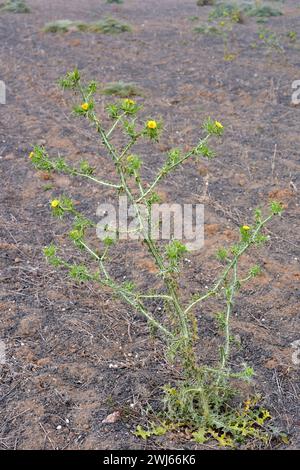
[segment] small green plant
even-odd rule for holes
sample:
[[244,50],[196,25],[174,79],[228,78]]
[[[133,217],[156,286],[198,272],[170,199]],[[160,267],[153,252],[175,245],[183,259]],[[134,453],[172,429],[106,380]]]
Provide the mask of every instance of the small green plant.
[[5,4],[0,4],[0,11],[5,11],[15,13],[29,13],[30,9],[26,2],[22,0],[9,0],[4,3]]
[[291,43],[292,41],[293,43],[297,41],[297,38],[298,36],[296,31],[289,31],[287,34],[287,36]]
[[249,17],[266,18],[280,16],[282,15],[282,12],[278,10],[274,9],[270,6],[266,5],[258,5],[254,6],[248,5],[244,7],[244,11],[246,15],[251,16]]
[[195,27],[193,30],[194,32],[209,35],[214,35],[218,36],[219,34],[221,37],[222,33],[221,31],[217,26],[207,25],[209,24],[205,24]]
[[96,31],[94,32],[100,32],[106,34],[116,34],[124,32],[130,32],[132,28],[128,24],[120,22],[117,20],[113,18],[106,18],[101,21],[97,22],[95,25]]
[[117,20],[113,18],[105,18],[103,20],[91,23],[86,23],[79,21],[72,21],[67,19],[57,20],[46,24],[43,29],[44,32],[55,33],[64,33],[74,31],[94,33],[109,34],[116,34],[131,31],[131,27],[124,23],[122,23]]
[[49,191],[54,189],[54,185],[51,183],[47,184],[46,183],[43,187],[44,192],[45,191]]
[[195,3],[199,6],[203,6],[214,5],[215,1],[216,0],[197,0],[197,3]]
[[[142,290],[132,282],[119,282],[114,277],[109,256],[120,239],[120,230],[106,224],[99,250],[99,242],[95,248],[89,234],[95,230],[96,222],[80,212],[66,195],[58,195],[49,202],[53,216],[63,218],[70,226],[69,239],[85,258],[85,262],[77,263],[66,260],[60,254],[60,248],[52,243],[43,250],[50,265],[66,270],[72,279],[82,282],[92,281],[107,288],[147,320],[150,334],[156,334],[164,346],[166,360],[176,367],[176,376],[164,388],[162,416],[146,430],[139,426],[134,433],[143,439],[183,428],[189,437],[199,443],[213,438],[219,445],[232,447],[248,438],[257,439],[266,442],[272,432],[269,412],[250,398],[238,406],[232,401],[240,395],[233,386],[234,381],[250,381],[254,373],[253,369],[245,364],[232,370],[230,363],[231,350],[234,346],[231,321],[235,298],[244,284],[260,273],[257,265],[248,267],[248,273],[241,275],[240,260],[246,252],[267,242],[268,238],[264,233],[264,226],[282,211],[281,203],[272,202],[265,216],[260,208],[255,211],[253,224],[240,226],[239,239],[234,245],[218,249],[218,258],[222,264],[221,274],[210,288],[189,297],[181,287],[180,278],[182,261],[188,252],[187,246],[179,239],[173,238],[167,243],[158,242],[151,230],[157,226],[152,217],[152,209],[159,199],[156,189],[159,183],[188,160],[213,157],[214,153],[210,147],[210,141],[221,137],[225,128],[220,122],[209,118],[204,123],[198,141],[187,152],[177,148],[170,150],[152,182],[147,184],[142,177],[143,160],[138,153],[138,143],[143,140],[149,145],[158,142],[162,129],[162,123],[152,118],[139,119],[140,105],[130,98],[122,99],[108,105],[105,110],[112,122],[107,131],[96,111],[95,96],[97,86],[95,82],[83,83],[78,69],[65,75],[60,81],[62,87],[75,93],[76,103],[73,109],[74,114],[87,120],[94,128],[116,170],[109,181],[97,177],[94,167],[84,159],[76,166],[69,164],[63,157],[51,158],[43,147],[36,146],[28,156],[36,169],[51,172],[58,172],[85,179],[100,187],[107,187],[114,190],[117,197],[127,196],[137,224],[124,230],[138,234],[137,240],[147,249],[156,266],[158,285],[157,289]],[[214,298],[224,303],[224,311],[216,315],[218,332],[220,332],[220,346],[218,355],[212,365],[198,360],[197,350],[204,326],[197,316],[199,305],[203,309],[207,300]],[[159,299],[163,307],[160,315],[150,304]],[[114,136],[118,130],[127,138],[117,145]]]
[[75,29],[77,29],[77,22],[74,22],[67,19],[61,19],[63,20],[58,20],[45,24],[44,28],[43,29],[44,32],[57,33],[65,33],[69,31],[75,25]]
[[123,98],[135,96],[141,96],[142,92],[134,83],[126,83],[122,81],[118,81],[120,82],[115,82],[109,83],[102,88],[101,92],[106,95],[113,95],[118,96]]
[[254,1],[250,4],[225,3],[221,2],[217,4],[210,14],[210,19],[222,18],[225,14],[230,15],[234,14],[237,17],[239,17],[239,22],[244,22],[244,16],[254,17],[258,18],[258,21],[264,21],[270,17],[281,16],[282,12],[278,10],[274,9],[268,5],[263,5],[258,1]]

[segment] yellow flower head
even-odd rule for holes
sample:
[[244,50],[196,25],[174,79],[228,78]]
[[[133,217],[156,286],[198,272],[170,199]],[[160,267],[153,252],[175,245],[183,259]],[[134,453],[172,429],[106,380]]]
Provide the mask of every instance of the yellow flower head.
[[29,157],[30,159],[33,158],[34,154],[33,150],[31,153],[30,151]]
[[243,230],[247,231],[251,229],[250,228],[248,225],[244,225],[242,226]]
[[135,101],[131,99],[128,99],[128,98],[124,100],[124,103],[131,106],[135,105]]
[[81,108],[85,111],[87,111],[89,108],[89,103],[86,102],[81,104]]
[[157,127],[157,122],[154,120],[149,120],[147,123],[147,127],[150,129],[156,129]]
[[244,403],[245,412],[246,410],[247,412],[250,408],[252,404],[252,401],[249,399],[247,399]]
[[71,238],[75,239],[78,238],[76,239],[80,238],[80,231],[75,229],[76,230],[72,230],[69,234]]
[[56,199],[55,199],[51,201],[51,207],[54,208],[58,207],[60,203],[60,201]]
[[223,129],[223,125],[218,121],[214,121],[216,122],[214,123],[217,128],[222,129]]

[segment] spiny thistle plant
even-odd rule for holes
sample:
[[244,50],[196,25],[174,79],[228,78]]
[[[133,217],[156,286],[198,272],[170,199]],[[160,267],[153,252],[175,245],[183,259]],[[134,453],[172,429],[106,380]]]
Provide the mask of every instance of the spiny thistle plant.
[[224,60],[228,61],[232,61],[236,56],[233,52],[232,54],[233,44],[237,42],[234,31],[235,25],[238,23],[243,23],[243,17],[242,12],[237,6],[233,5],[227,5],[220,4],[211,12],[208,18],[210,24],[206,24],[195,27],[194,30],[195,32],[205,34],[217,35],[221,36],[223,40],[224,54]]
[[273,31],[266,28],[261,28],[258,33],[258,37],[260,42],[265,46],[269,55],[272,55],[273,52],[282,54],[286,53],[280,37]]
[[[201,292],[186,301],[186,295],[180,287],[180,276],[182,261],[188,250],[182,241],[173,239],[166,244],[153,239],[151,229],[151,208],[159,199],[156,189],[159,183],[189,159],[210,158],[215,155],[209,143],[212,139],[221,137],[225,128],[220,122],[209,118],[203,124],[201,137],[192,149],[185,153],[177,148],[169,151],[162,166],[151,183],[146,183],[141,176],[142,159],[132,151],[140,140],[156,144],[162,131],[162,123],[152,118],[144,121],[138,117],[141,106],[131,99],[123,99],[108,105],[106,110],[113,123],[107,131],[96,112],[95,95],[97,87],[95,82],[84,84],[76,68],[60,80],[62,89],[74,91],[77,103],[73,110],[75,114],[87,120],[93,127],[113,164],[118,182],[103,180],[95,176],[95,169],[85,161],[73,167],[63,158],[51,158],[43,147],[35,146],[29,157],[36,170],[62,173],[76,177],[84,178],[97,185],[114,189],[116,196],[126,195],[132,207],[137,223],[141,246],[146,247],[156,266],[160,287],[156,290],[140,291],[135,284],[126,282],[120,283],[113,276],[109,256],[119,238],[116,229],[106,226],[107,234],[101,241],[101,250],[89,243],[88,230],[95,228],[96,223],[76,209],[72,200],[65,196],[58,196],[49,202],[53,216],[67,219],[72,225],[68,235],[77,248],[86,254],[86,263],[80,264],[71,263],[60,256],[58,247],[53,243],[44,249],[44,254],[51,265],[67,270],[72,278],[84,282],[92,281],[106,287],[147,320],[150,334],[155,333],[164,346],[166,360],[175,366],[179,375],[163,388],[163,412],[146,428],[139,426],[134,433],[144,439],[152,435],[159,435],[182,428],[199,444],[213,438],[223,446],[234,446],[248,438],[259,439],[266,443],[270,440],[271,428],[269,424],[270,416],[268,410],[259,406],[257,397],[249,398],[237,406],[232,400],[236,395],[232,383],[241,380],[249,381],[254,373],[250,366],[244,365],[238,370],[231,370],[230,359],[232,342],[231,319],[235,298],[241,287],[261,271],[255,264],[244,278],[240,276],[239,263],[243,255],[253,247],[262,245],[268,238],[263,232],[266,224],[283,210],[280,203],[272,202],[265,216],[260,208],[255,211],[253,224],[240,226],[239,241],[231,247],[219,249],[217,256],[224,266],[221,275],[205,293]],[[224,301],[224,310],[215,317],[219,326],[221,346],[213,366],[199,361],[197,351],[204,325],[198,323],[197,311],[210,298]],[[127,139],[123,145],[115,145],[112,136],[119,131]],[[158,299],[163,306],[159,314],[150,304]],[[142,214],[141,203],[146,213]]]
[[235,40],[234,31],[234,26],[238,23],[242,23],[242,17],[239,9],[234,9],[229,12],[227,10],[223,10],[223,14],[222,18],[218,23],[219,30],[221,35],[223,39],[224,53],[224,60],[229,61],[233,60],[235,58],[235,54],[231,52],[232,48],[232,44]]
[[225,3],[221,2],[215,6],[209,14],[209,19],[213,19],[224,18],[222,17],[227,16],[234,15],[242,20],[242,15],[243,11],[238,5],[236,2],[229,3]]

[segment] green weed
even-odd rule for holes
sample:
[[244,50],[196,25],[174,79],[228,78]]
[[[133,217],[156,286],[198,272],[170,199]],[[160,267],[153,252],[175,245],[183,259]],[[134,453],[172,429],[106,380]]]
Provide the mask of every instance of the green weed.
[[22,0],[9,0],[4,3],[0,4],[0,11],[5,11],[15,13],[29,13],[30,9],[26,2]]
[[74,31],[93,33],[110,34],[116,34],[131,31],[131,27],[124,23],[122,23],[117,20],[113,18],[106,18],[96,22],[90,23],[86,23],[79,21],[71,21],[67,19],[53,21],[46,24],[43,29],[44,32],[57,33],[64,33]]

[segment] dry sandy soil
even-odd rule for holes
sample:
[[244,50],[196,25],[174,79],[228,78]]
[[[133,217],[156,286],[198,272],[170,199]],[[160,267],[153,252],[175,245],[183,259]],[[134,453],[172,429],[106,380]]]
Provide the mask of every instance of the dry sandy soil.
[[[161,185],[161,194],[165,201],[205,203],[205,248],[190,257],[182,287],[191,294],[212,283],[221,268],[214,256],[217,247],[231,243],[241,223],[251,223],[251,210],[259,205],[266,206],[271,199],[280,200],[286,207],[283,215],[269,225],[270,243],[252,255],[264,268],[262,275],[242,290],[234,309],[233,332],[240,340],[240,347],[233,350],[232,365],[248,362],[256,370],[254,389],[261,393],[274,418],[275,425],[290,435],[289,444],[273,443],[272,447],[293,449],[299,446],[299,366],[293,364],[291,342],[300,339],[299,316],[299,188],[300,108],[291,104],[291,83],[300,77],[300,9],[297,1],[288,0],[282,5],[283,16],[270,19],[266,27],[281,35],[285,52],[270,51],[257,40],[258,26],[254,18],[236,26],[236,37],[233,44],[236,60],[224,61],[222,38],[193,33],[193,28],[208,16],[211,7],[198,8],[193,0],[126,0],[122,6],[108,5],[99,0],[73,1],[29,0],[31,14],[0,14],[0,79],[7,84],[7,105],[0,105],[1,235],[1,293],[0,338],[6,344],[6,363],[0,366],[0,448],[7,449],[110,449],[204,448],[175,435],[142,441],[131,434],[137,424],[144,422],[143,411],[149,402],[153,407],[161,385],[171,380],[172,374],[162,356],[159,342],[149,342],[146,322],[120,302],[96,286],[75,284],[62,272],[48,266],[42,256],[42,247],[55,240],[62,244],[66,257],[73,258],[75,253],[66,236],[64,223],[52,219],[49,210],[49,199],[64,193],[70,195],[82,211],[95,216],[97,203],[110,200],[111,193],[65,177],[34,172],[27,155],[35,143],[43,144],[53,156],[60,152],[70,161],[89,160],[101,177],[110,174],[113,168],[87,125],[70,115],[70,104],[56,84],[58,78],[76,66],[89,78],[104,83],[120,80],[136,83],[144,93],[138,100],[145,104],[145,116],[163,117],[165,130],[159,147],[143,147],[146,178],[150,181],[165,151],[174,146],[188,147],[196,141],[202,120],[208,115],[220,120],[226,128],[224,138],[214,145],[219,156],[214,160],[187,164]],[[73,32],[60,35],[42,33],[45,22],[60,19],[91,21],[110,15],[132,24],[133,31],[114,36]],[[112,269],[117,279],[136,279],[136,267],[146,286],[152,285],[153,267],[145,255],[137,256],[136,246],[131,245],[113,257]],[[214,304],[208,304],[206,312],[202,312],[200,358],[211,361],[218,341],[213,316]],[[121,418],[114,424],[101,423],[113,411],[121,412]],[[299,39],[293,44],[286,39],[287,31],[297,31]],[[97,99],[99,106],[108,100],[100,95]],[[251,261],[250,254],[242,263],[245,268]]]

